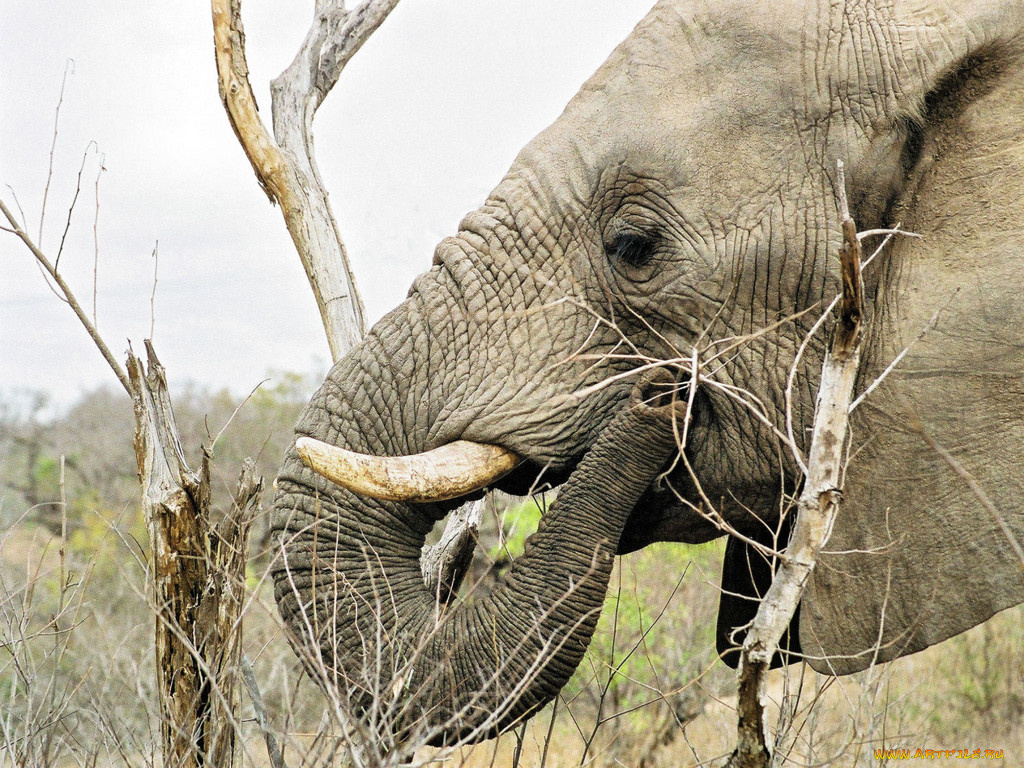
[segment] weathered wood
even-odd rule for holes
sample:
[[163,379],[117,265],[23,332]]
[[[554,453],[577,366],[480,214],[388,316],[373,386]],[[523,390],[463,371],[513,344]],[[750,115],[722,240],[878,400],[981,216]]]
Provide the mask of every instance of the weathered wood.
[[469,502],[453,511],[441,537],[437,544],[425,548],[421,558],[421,571],[429,591],[437,596],[438,606],[447,605],[455,598],[471,563],[476,544],[476,539],[482,515],[483,501]]
[[210,484],[210,452],[204,448],[199,470],[188,467],[178,436],[163,368],[147,340],[148,368],[130,351],[127,365],[136,420],[135,450],[152,548],[158,689],[160,700],[164,765],[185,768],[232,766],[237,729],[238,693],[237,684],[242,632],[241,618],[248,533],[264,486],[251,460],[243,467],[232,508],[217,526],[212,523]]
[[[725,768],[768,768],[772,760],[765,732],[763,700],[768,669],[783,634],[791,622],[820,551],[830,535],[839,508],[841,479],[845,460],[850,408],[859,364],[863,290],[860,266],[862,248],[843,192],[840,199],[843,240],[840,256],[842,292],[833,340],[824,360],[805,479],[796,512],[797,516],[789,546],[780,556],[781,564],[744,640],[739,667],[737,745]],[[845,191],[845,177],[840,163],[839,187]]]
[[[316,164],[312,127],[315,113],[337,81],[346,64],[395,7],[399,0],[366,0],[353,10],[346,10],[343,0],[317,0],[313,23],[292,63],[271,83],[273,138],[260,118],[249,80],[240,0],[211,0],[219,89],[230,123],[266,194],[281,206],[285,221],[317,301],[333,358],[335,362],[362,338],[365,328],[363,307],[345,249]],[[423,564],[424,573],[436,573],[437,562],[469,564],[475,547],[475,531],[464,527],[467,515],[452,515],[441,538],[447,551],[435,550],[436,563]],[[446,583],[461,583],[464,574],[451,573]],[[432,575],[427,583],[436,587]]]
[[365,328],[364,311],[340,234],[316,164],[313,148],[312,123],[316,111],[337,80],[343,67],[397,4],[398,0],[366,0],[354,11],[346,11],[343,2],[318,2],[314,21],[294,61],[272,84],[273,139],[260,118],[248,77],[240,0],[212,0],[215,51],[221,97],[231,123],[264,191],[280,206],[288,229],[312,287],[335,362],[362,338]]

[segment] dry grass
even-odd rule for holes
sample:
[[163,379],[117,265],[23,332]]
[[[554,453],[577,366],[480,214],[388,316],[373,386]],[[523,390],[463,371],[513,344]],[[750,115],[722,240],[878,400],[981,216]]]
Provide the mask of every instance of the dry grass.
[[[159,732],[153,683],[152,630],[145,569],[130,525],[65,545],[61,588],[61,540],[38,526],[23,521],[0,533],[0,766],[156,766]],[[445,762],[431,762],[439,753],[424,747],[416,758],[437,766],[678,766],[715,764],[731,750],[735,725],[735,686],[732,672],[716,661],[712,651],[720,545],[703,546],[658,545],[621,559],[592,652],[558,702],[516,732],[445,756]],[[915,656],[851,677],[830,680],[802,667],[771,673],[769,719],[787,759],[779,765],[879,765],[874,749],[1003,749],[1005,765],[1017,765],[1024,755],[1024,664],[1024,610],[1016,608],[957,638]],[[273,727],[282,740],[288,766],[340,765],[345,746],[319,692],[300,671],[299,664],[282,637],[263,571],[267,557],[256,557],[251,565],[249,585],[255,597],[246,611],[245,650],[254,661]],[[248,700],[244,701],[238,765],[267,766],[266,751]],[[951,756],[928,764],[959,765]]]

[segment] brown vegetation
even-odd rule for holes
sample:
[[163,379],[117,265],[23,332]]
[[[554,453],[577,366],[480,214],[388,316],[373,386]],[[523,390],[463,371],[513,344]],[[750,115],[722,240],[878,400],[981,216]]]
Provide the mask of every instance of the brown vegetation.
[[[59,481],[41,502],[67,512],[65,540],[12,490],[25,457],[16,446],[5,451],[3,525],[0,531],[0,766],[159,766],[160,718],[155,686],[151,602],[144,529],[137,497],[116,490],[133,486],[134,469],[127,428],[116,418],[88,420],[95,407],[112,415],[128,407],[113,394],[89,393],[62,417],[36,423],[43,458],[59,466],[60,450],[77,459],[79,469],[66,471],[63,507]],[[513,734],[453,753],[448,764],[472,766],[683,765],[713,764],[733,749],[736,698],[734,675],[715,659],[712,633],[718,597],[720,543],[696,547],[660,544],[620,559],[598,632],[586,660],[556,703]],[[1003,749],[1006,765],[1024,753],[1024,674],[1019,653],[1024,641],[1024,613],[1018,607],[960,637],[917,655],[848,678],[828,679],[799,666],[769,674],[769,737],[795,764],[877,765],[874,749]],[[284,639],[265,575],[271,554],[255,535],[248,570],[243,652],[252,660],[262,690],[270,726],[282,745],[288,766],[342,764],[345,741],[323,693],[311,683]],[[216,445],[222,456],[280,452],[304,391],[301,380],[281,376],[240,408]],[[491,501],[483,517],[483,539],[465,588],[482,588],[518,550],[537,517],[537,508]],[[181,431],[220,432],[241,398],[190,390],[178,395]],[[237,765],[268,766],[268,756],[250,701],[243,692]],[[214,483],[214,492],[226,503],[229,478]],[[3,439],[20,423],[8,407]],[[432,762],[440,753],[424,747],[415,758]],[[109,483],[95,487],[90,479],[106,472]]]

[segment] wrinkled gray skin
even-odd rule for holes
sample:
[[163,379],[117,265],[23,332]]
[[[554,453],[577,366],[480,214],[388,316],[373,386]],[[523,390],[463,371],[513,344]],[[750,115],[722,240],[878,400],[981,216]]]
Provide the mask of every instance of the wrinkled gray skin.
[[[739,387],[755,395],[769,420],[785,432],[785,388],[798,345],[837,288],[836,160],[845,160],[852,213],[861,230],[900,222],[926,239],[903,239],[866,271],[869,323],[860,391],[937,316],[937,322],[854,415],[852,452],[839,522],[800,607],[799,645],[817,670],[845,673],[924,648],[1024,600],[1022,566],[1006,534],[1024,542],[1024,353],[1024,207],[1024,10],[1020,1],[701,2],[664,0],[586,84],[558,121],[527,146],[487,202],[436,248],[433,268],[415,281],[408,298],[335,368],[302,416],[296,432],[370,454],[410,454],[461,438],[502,445],[530,460],[503,484],[523,490],[543,466],[553,481],[573,477],[511,576],[489,598],[457,604],[439,619],[416,563],[425,533],[450,505],[404,505],[359,498],[315,477],[290,453],[280,475],[274,515],[288,561],[275,574],[281,614],[326,684],[351,697],[367,717],[402,730],[422,716],[436,739],[484,736],[532,713],[558,691],[581,656],[602,603],[608,555],[661,540],[700,542],[721,534],[718,528],[653,480],[667,460],[665,409],[627,406],[637,376],[610,378],[648,361],[728,352],[703,369],[685,453],[705,494],[737,530],[771,542],[785,494],[796,491],[800,475],[789,451],[726,388]],[[793,418],[798,442],[811,423],[827,328],[812,340],[797,372]],[[985,490],[1004,528],[925,437],[943,446]],[[743,591],[748,553],[731,543],[724,580]],[[700,504],[694,481],[677,465],[667,482],[684,500]],[[722,605],[725,626],[742,624],[734,607]],[[500,704],[525,674],[529,680],[504,707]],[[675,370],[683,400],[689,374]],[[721,341],[754,334],[737,346]]]

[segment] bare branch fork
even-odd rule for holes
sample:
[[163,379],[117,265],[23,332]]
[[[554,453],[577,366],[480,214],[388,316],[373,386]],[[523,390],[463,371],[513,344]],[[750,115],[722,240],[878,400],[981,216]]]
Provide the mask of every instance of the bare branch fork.
[[95,344],[124,389],[131,395],[131,385],[127,374],[114,357],[95,326],[79,303],[70,287],[65,281],[56,267],[25,231],[13,214],[1,200],[0,209],[10,225],[10,231],[18,237],[32,253],[36,260],[57,285],[61,293],[61,297],[71,308]]
[[[235,738],[246,542],[253,509],[258,505],[263,483],[248,464],[243,470],[232,512],[216,527],[210,518],[210,453],[206,449],[198,472],[188,468],[177,435],[164,373],[148,341],[148,368],[130,352],[127,372],[117,361],[56,267],[1,200],[0,208],[11,228],[2,227],[20,238],[57,285],[60,297],[68,303],[133,401],[136,418],[136,453],[154,553],[157,663],[162,712],[163,763],[186,766],[231,764]],[[343,0],[317,0],[315,21],[295,60],[273,85],[276,144],[260,121],[248,79],[239,0],[212,0],[216,57],[221,94],[232,125],[266,192],[280,207],[315,294],[335,360],[360,339],[364,330],[363,310],[313,154],[312,118],[347,62],[396,5],[398,0],[366,0],[356,11],[346,11]],[[457,587],[462,559],[440,559],[430,570],[449,593]],[[472,552],[473,538],[465,535],[452,538],[460,549]]]
[[[399,0],[366,0],[353,10],[346,10],[344,0],[317,0],[314,20],[293,62],[271,83],[273,138],[259,116],[249,80],[241,15],[241,0],[211,0],[220,93],[230,122],[266,194],[279,205],[315,295],[335,362],[361,339],[365,331],[364,312],[345,249],[315,160],[312,124],[315,113],[337,81],[345,65],[396,6]],[[440,544],[425,552],[422,569],[429,588],[443,604],[453,597],[464,576],[474,549],[480,512],[467,509],[453,514]]]
[[784,632],[789,625],[822,547],[830,536],[839,506],[851,402],[859,365],[863,296],[860,242],[848,208],[843,165],[841,160],[838,167],[839,200],[843,242],[840,252],[842,291],[833,339],[824,361],[805,480],[797,509],[797,516],[790,544],[780,557],[781,565],[745,637],[739,667],[738,721],[737,745],[726,768],[767,768],[772,760],[765,736],[763,700],[768,669]]
[[[231,125],[250,162],[260,184],[272,202],[278,204],[317,301],[333,359],[337,360],[360,341],[365,331],[364,311],[347,255],[316,162],[312,129],[314,115],[337,81],[346,64],[395,7],[399,0],[365,0],[354,9],[346,9],[344,0],[316,0],[313,23],[293,61],[271,84],[273,137],[261,119],[248,76],[240,0],[211,0],[216,62],[220,94]],[[471,504],[452,514],[440,543],[424,551],[421,567],[427,587],[436,594],[439,608],[454,598],[471,561],[480,517],[480,506]]]
[[264,191],[280,208],[315,295],[334,361],[360,340],[365,328],[364,311],[342,241],[316,163],[313,148],[312,123],[316,111],[338,79],[345,65],[397,4],[398,0],[366,0],[354,11],[346,10],[343,0],[317,0],[313,24],[293,62],[272,84],[273,138],[260,118],[248,77],[244,32],[241,20],[241,0],[212,0],[215,49],[221,97],[230,121]]

